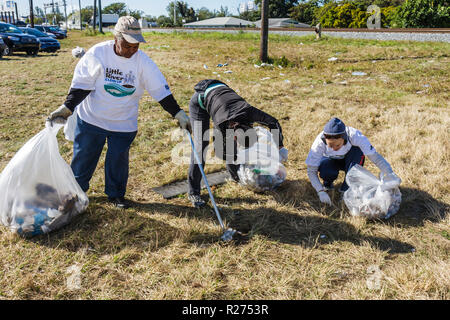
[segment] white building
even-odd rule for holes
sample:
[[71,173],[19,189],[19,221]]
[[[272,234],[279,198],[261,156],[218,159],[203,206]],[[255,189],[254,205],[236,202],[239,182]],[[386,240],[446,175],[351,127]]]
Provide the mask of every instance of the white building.
[[[119,18],[119,15],[117,14],[102,14],[102,27],[106,27],[115,26]],[[99,20],[100,20],[98,15],[96,15],[96,25],[99,25]],[[90,24],[94,23],[93,22],[93,17],[92,15]]]
[[[292,19],[288,18],[269,18],[268,21],[269,29],[272,28],[311,28],[311,26],[307,24],[298,22]],[[259,20],[255,22],[255,24],[257,28],[261,28],[261,20]]]
[[139,26],[140,24],[141,29],[145,29],[150,28],[157,27],[157,23],[155,22],[150,22],[145,18],[141,18],[138,20]]
[[14,21],[12,20],[17,20],[16,13],[15,5],[15,1],[9,0],[0,0],[0,17],[4,16],[2,17],[5,22],[11,23]]
[[256,23],[249,21],[232,17],[217,17],[215,18],[207,19],[190,23],[182,24],[186,28],[230,28],[251,27]]

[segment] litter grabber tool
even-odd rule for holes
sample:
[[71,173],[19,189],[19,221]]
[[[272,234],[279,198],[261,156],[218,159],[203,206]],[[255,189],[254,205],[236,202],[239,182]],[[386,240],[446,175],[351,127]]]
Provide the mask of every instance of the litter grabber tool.
[[226,228],[222,220],[218,209],[216,204],[211,190],[205,174],[203,169],[202,162],[200,159],[196,150],[190,133],[186,130],[186,132],[189,138],[194,155],[200,169],[203,179],[208,191],[212,204],[220,225],[222,229],[224,232],[220,239],[224,241],[228,241],[232,240],[235,235],[239,234],[241,233],[231,228]]

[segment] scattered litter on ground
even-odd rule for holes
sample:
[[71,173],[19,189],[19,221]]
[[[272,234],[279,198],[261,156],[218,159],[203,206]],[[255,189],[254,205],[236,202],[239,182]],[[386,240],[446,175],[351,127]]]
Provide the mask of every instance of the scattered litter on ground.
[[232,73],[232,71],[230,70],[228,70],[223,73],[228,74]]
[[66,282],[67,289],[72,290],[77,290],[81,289],[81,271],[82,267],[79,265],[75,264],[67,268],[66,273],[68,276]]
[[346,85],[349,83],[346,81],[340,81],[342,82],[338,82],[338,84],[342,85]]
[[260,68],[262,66],[255,64],[254,65],[255,68]]
[[378,265],[372,265],[368,267],[366,272],[369,276],[366,280],[366,285],[369,290],[380,290],[381,288],[381,282],[383,274],[382,273]]
[[217,66],[217,67],[221,67],[228,66],[228,63],[220,64],[220,62]]
[[352,72],[352,75],[357,76],[363,76],[367,75],[367,73],[358,71],[354,71],[356,72]]
[[85,49],[81,47],[78,46],[72,50],[72,54],[74,58],[81,58],[85,53]]
[[335,57],[332,57],[327,60],[329,61],[336,61],[339,59]]
[[208,67],[205,63],[203,66],[204,69],[208,69]]
[[265,77],[260,79],[261,81],[268,80],[271,78],[269,77]]
[[291,81],[287,79],[283,81],[286,83],[291,83]]
[[286,74],[282,73],[279,73],[280,76],[284,76]]

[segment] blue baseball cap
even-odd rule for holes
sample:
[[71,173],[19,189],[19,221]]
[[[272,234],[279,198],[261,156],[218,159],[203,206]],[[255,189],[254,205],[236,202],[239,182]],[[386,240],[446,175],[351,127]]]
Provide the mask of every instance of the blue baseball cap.
[[345,140],[347,137],[345,124],[339,119],[335,117],[328,121],[323,130],[323,133],[327,135],[342,135],[342,136]]

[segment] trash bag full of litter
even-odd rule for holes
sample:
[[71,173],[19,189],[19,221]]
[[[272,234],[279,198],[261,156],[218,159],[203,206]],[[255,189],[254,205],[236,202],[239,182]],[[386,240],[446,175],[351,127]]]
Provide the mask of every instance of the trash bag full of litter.
[[241,164],[237,172],[240,180],[239,183],[249,189],[257,192],[261,192],[273,190],[283,183],[287,174],[286,169],[280,160],[279,149],[278,145],[276,144],[270,131],[261,127],[255,127],[256,137],[256,142],[252,144],[249,148],[243,148],[239,149],[236,162]]
[[71,168],[61,156],[58,147],[57,134],[62,125],[47,122],[46,127],[32,138],[19,150],[0,174],[0,222],[13,232],[26,237],[47,233],[57,229],[67,224],[77,215],[84,211],[88,205],[88,198],[76,181]]
[[349,171],[346,176],[346,181],[350,188],[344,194],[343,199],[352,216],[361,216],[370,219],[387,219],[398,212],[401,202],[402,196],[399,187],[401,180],[395,174],[385,175],[380,175],[380,180],[366,169],[359,165],[354,165]]

